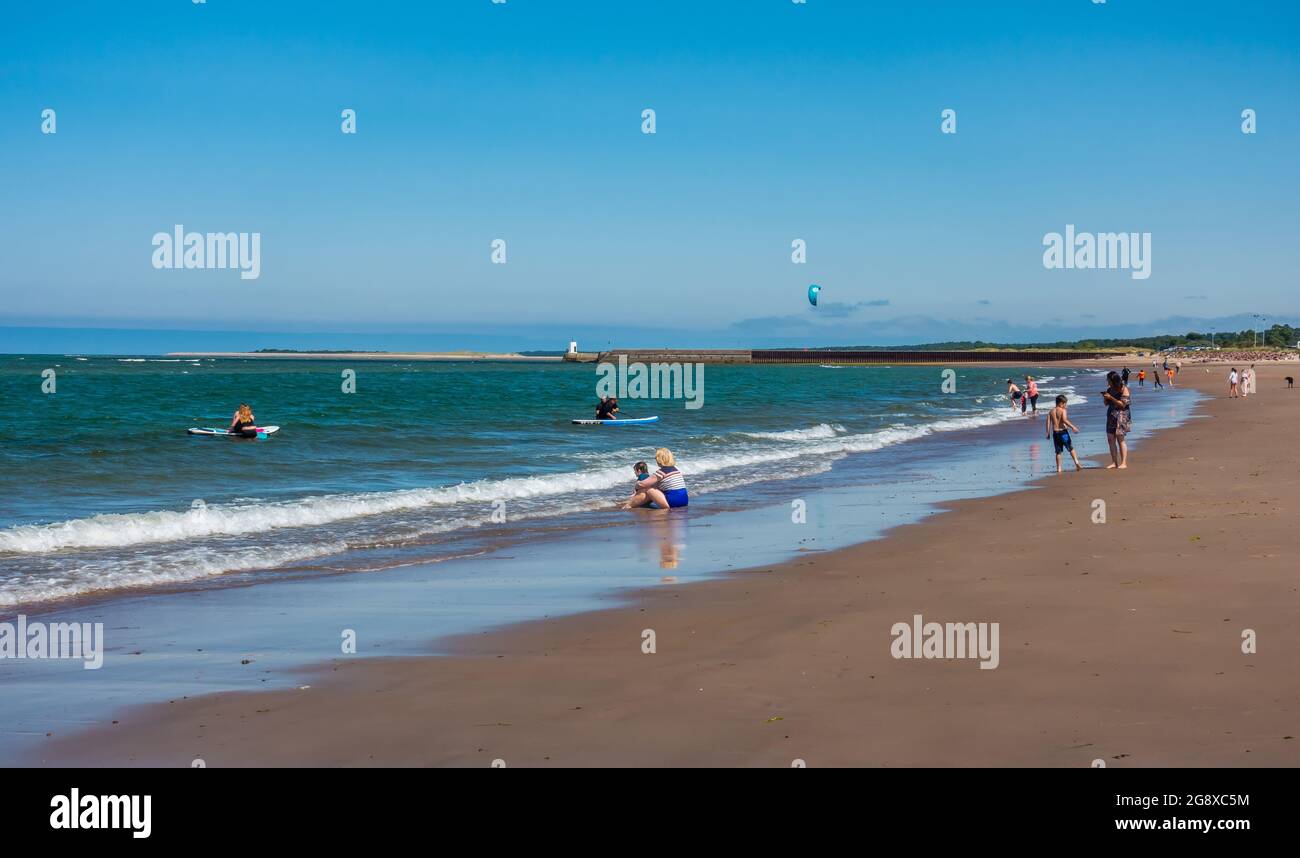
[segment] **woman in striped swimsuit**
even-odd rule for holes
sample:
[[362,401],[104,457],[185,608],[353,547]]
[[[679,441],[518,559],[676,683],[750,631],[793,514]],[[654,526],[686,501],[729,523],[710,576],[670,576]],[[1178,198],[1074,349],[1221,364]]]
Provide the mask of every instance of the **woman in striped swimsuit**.
[[655,459],[660,468],[646,479],[638,482],[636,493],[628,502],[624,508],[652,506],[660,509],[686,507],[689,501],[684,475],[675,467],[675,458],[667,448],[658,448],[656,452]]

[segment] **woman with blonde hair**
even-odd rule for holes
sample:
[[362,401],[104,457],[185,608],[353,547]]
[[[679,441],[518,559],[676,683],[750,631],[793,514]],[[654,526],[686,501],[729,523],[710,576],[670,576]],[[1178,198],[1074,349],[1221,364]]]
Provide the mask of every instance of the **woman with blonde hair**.
[[675,465],[675,458],[668,448],[657,448],[655,456],[655,460],[660,467],[655,473],[637,483],[636,492],[625,505],[625,509],[644,506],[650,506],[661,509],[684,507],[688,506],[689,500],[684,477]]
[[232,419],[231,425],[228,430],[230,434],[238,435],[251,438],[256,438],[258,434],[255,419],[251,408],[246,404],[240,404]]
[[1022,396],[1021,407],[1022,415],[1026,410],[1026,405],[1032,406],[1032,412],[1036,417],[1037,409],[1037,401],[1039,397],[1039,389],[1034,377],[1030,375],[1025,375],[1026,387]]

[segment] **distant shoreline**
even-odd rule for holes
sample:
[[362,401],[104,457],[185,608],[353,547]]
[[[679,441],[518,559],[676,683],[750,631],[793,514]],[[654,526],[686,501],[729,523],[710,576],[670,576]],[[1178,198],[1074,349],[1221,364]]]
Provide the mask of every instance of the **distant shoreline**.
[[517,353],[467,352],[303,352],[278,351],[274,352],[168,352],[163,357],[189,358],[242,359],[299,360],[408,360],[431,361],[501,361],[524,362],[559,362],[563,359],[559,356],[524,355]]
[[513,352],[388,352],[342,351],[168,352],[162,357],[183,358],[337,361],[349,360],[386,361],[557,363],[561,362],[594,363],[603,361],[705,363],[752,365],[811,364],[846,365],[1020,365],[1071,364],[1081,366],[1139,364],[1162,357],[1192,364],[1295,361],[1299,355],[1268,350],[1224,350],[1213,352],[1169,353],[1165,355],[1149,352],[1092,352],[1036,350],[956,350],[952,351],[800,349],[762,350],[721,349],[620,349],[603,352],[581,352],[558,355],[532,355]]

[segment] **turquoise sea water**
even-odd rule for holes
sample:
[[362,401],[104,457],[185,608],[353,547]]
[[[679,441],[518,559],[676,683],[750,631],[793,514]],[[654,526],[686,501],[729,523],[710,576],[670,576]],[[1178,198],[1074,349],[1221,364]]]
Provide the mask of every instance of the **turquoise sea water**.
[[[635,588],[682,584],[879,537],[890,527],[932,514],[940,502],[1012,491],[1054,468],[1042,421],[1020,418],[1003,395],[1005,376],[1039,375],[1045,400],[1064,390],[1070,397],[1082,457],[1105,453],[1100,372],[1061,368],[956,368],[957,392],[941,393],[942,367],[706,367],[704,408],[688,411],[681,401],[625,402],[627,413],[659,413],[662,422],[649,428],[580,428],[568,424],[581,403],[592,404],[596,374],[591,366],[478,364],[373,364],[89,358],[0,358],[0,390],[8,416],[0,431],[0,619],[104,624],[104,669],[85,670],[78,659],[0,659],[0,762],[40,763],[48,738],[124,716],[131,706],[213,691],[293,686],[318,681],[306,668],[340,658],[340,629],[355,630],[359,655],[403,656],[445,651],[454,636],[616,604]],[[692,507],[663,514],[615,510],[630,485],[630,463],[662,443],[678,451],[692,491]],[[185,427],[225,415],[211,404],[245,399],[284,432],[264,442],[186,436]],[[1143,436],[1188,419],[1197,393],[1135,389],[1135,464],[1141,467]],[[336,392],[345,368],[357,369],[357,394]],[[56,369],[57,393],[40,394],[41,370]],[[157,758],[138,763],[187,766],[191,761]],[[493,521],[497,501],[505,501],[506,521]]]
[[[1039,375],[1045,408],[1058,391],[1072,396],[1078,417],[1098,405],[1096,373],[1062,369],[956,368],[956,392],[942,392],[942,367],[706,366],[701,409],[687,409],[682,399],[623,400],[624,416],[660,415],[653,427],[573,427],[571,418],[592,416],[597,372],[592,365],[190,359],[57,356],[0,357],[0,391],[6,416],[0,428],[0,611],[71,597],[100,597],[144,587],[199,588],[354,570],[370,571],[486,551],[558,530],[625,523],[628,515],[612,509],[631,489],[631,464],[665,445],[676,453],[692,494],[692,512],[754,507],[816,488],[871,483],[899,466],[900,452],[943,455],[944,442],[973,441],[979,432],[1026,432],[1027,424],[1008,407],[1004,378]],[[239,402],[250,402],[260,423],[281,425],[280,433],[262,442],[186,435],[188,426],[225,425]],[[55,371],[56,392],[42,393],[42,371]],[[343,372],[356,371],[356,393],[343,393]]]

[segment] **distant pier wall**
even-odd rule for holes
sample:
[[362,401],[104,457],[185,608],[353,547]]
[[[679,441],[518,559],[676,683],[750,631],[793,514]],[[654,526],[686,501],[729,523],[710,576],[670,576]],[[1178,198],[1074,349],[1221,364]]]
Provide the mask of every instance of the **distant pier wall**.
[[626,358],[627,362],[658,363],[713,363],[746,364],[752,362],[752,351],[747,349],[620,349],[600,353],[598,359],[602,362],[617,362],[621,357]]
[[752,363],[878,364],[884,365],[907,364],[920,364],[1001,363],[1028,364],[1095,359],[1098,353],[1078,351],[915,351],[893,350],[826,350],[784,349],[780,350],[753,350]]
[[569,360],[614,362],[624,357],[628,362],[759,364],[873,364],[877,365],[990,363],[1033,364],[1094,359],[1105,355],[1082,351],[917,351],[895,350],[728,349],[619,349],[597,353],[584,353],[575,357],[566,356]]

